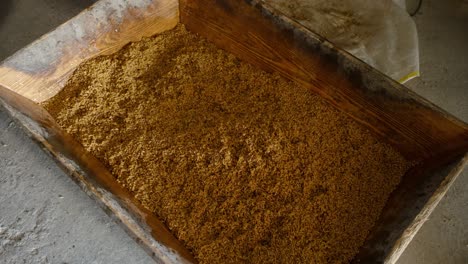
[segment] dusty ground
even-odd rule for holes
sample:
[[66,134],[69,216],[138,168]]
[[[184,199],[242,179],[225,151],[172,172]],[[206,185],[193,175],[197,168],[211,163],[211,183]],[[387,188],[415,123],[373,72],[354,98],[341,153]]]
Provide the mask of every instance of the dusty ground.
[[[90,199],[14,124],[4,111],[0,109],[0,263],[151,263],[149,257]],[[467,57],[468,36],[464,27],[468,24],[468,3],[462,0],[439,1],[433,0],[424,0],[422,11],[415,18],[420,35],[422,77],[409,83],[409,87],[465,121],[468,121],[468,74],[468,62],[460,58]],[[436,210],[417,235],[398,263],[468,263],[468,214],[465,213],[468,207],[468,170],[465,170]],[[0,60],[56,26],[75,14],[92,1],[50,0],[45,1],[23,0],[3,0],[0,12]]]

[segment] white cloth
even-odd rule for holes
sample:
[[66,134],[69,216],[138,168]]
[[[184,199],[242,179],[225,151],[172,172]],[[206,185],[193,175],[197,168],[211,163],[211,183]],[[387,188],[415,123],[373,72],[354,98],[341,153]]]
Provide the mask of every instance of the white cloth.
[[419,76],[419,51],[416,25],[403,7],[406,5],[405,0],[295,0],[263,0],[263,1],[312,31],[320,35],[338,47],[352,54],[397,81],[403,83],[414,77]]

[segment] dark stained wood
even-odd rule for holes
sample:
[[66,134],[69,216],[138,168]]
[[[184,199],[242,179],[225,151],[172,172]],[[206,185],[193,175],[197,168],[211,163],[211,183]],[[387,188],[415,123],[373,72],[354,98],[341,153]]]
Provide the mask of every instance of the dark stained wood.
[[[420,165],[407,173],[403,181],[390,198],[383,213],[354,262],[359,263],[379,263],[387,261],[393,264],[404,249],[427,217],[428,208],[434,208],[460,171],[456,170],[450,174],[450,167],[462,168],[467,161],[458,157],[468,151],[468,126],[437,107],[369,66],[343,51],[337,49],[330,43],[299,25],[267,5],[251,0],[242,1],[230,0],[181,1],[181,21],[191,30],[201,35],[242,59],[269,71],[277,71],[285,77],[311,89],[401,151],[410,160],[421,161]],[[440,166],[450,162],[454,162],[447,166]]]
[[334,48],[333,45],[266,5],[253,0],[242,1],[232,0],[196,0],[181,2],[181,21],[191,30],[201,35],[242,59],[269,71],[276,71],[288,78],[318,93],[339,109],[370,129],[403,152],[408,159],[417,160],[447,154],[462,154],[468,150],[468,129],[467,125],[446,113],[424,99],[345,52]]
[[[188,28],[198,33],[242,59],[269,71],[275,71],[318,93],[332,104],[401,150],[409,159],[421,161],[420,165],[408,173],[388,202],[381,217],[354,262],[359,263],[393,262],[401,253],[465,165],[468,157],[461,157],[468,149],[468,134],[467,125],[348,54],[335,48],[329,43],[268,6],[252,0],[186,0],[181,2],[181,18]],[[180,262],[195,262],[190,252],[182,246],[156,217],[138,203],[129,192],[120,186],[105,167],[59,127],[50,115],[36,103],[44,101],[60,91],[72,72],[81,62],[99,55],[112,53],[126,44],[174,27],[179,20],[179,5],[177,0],[143,0],[134,2],[121,0],[101,0],[95,5],[0,64],[0,97],[6,105],[7,109],[24,128],[26,132],[70,174],[72,178],[136,239],[158,262],[169,263]]]

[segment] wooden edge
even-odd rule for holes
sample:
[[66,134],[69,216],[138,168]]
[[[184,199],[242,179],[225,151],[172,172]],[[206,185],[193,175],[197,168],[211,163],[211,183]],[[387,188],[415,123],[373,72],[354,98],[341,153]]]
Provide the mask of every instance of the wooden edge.
[[448,166],[451,170],[437,189],[426,203],[419,213],[408,227],[403,233],[398,241],[397,241],[385,260],[385,263],[391,264],[396,263],[404,251],[423,225],[429,218],[442,199],[456,180],[466,167],[468,163],[468,152],[463,157],[457,160],[454,165]]
[[127,190],[123,188],[100,162],[89,154],[76,142],[70,136],[63,132],[43,108],[31,101],[6,89],[0,85],[0,103],[33,141],[37,143],[41,148],[54,159],[57,163],[81,188],[85,193],[98,203],[109,216],[118,222],[131,237],[158,263],[197,263],[191,253],[181,244],[155,215],[141,205]]
[[298,31],[313,38],[322,45],[329,48],[331,52],[336,52],[343,56],[343,60],[349,60],[340,63],[347,64],[346,67],[350,67],[349,71],[358,71],[363,74],[369,74],[374,80],[362,80],[361,81],[364,86],[370,86],[372,85],[379,86],[379,83],[383,83],[387,82],[394,90],[387,91],[391,94],[394,92],[393,96],[402,97],[410,99],[415,98],[421,104],[439,112],[446,118],[451,120],[454,122],[466,125],[466,123],[451,114],[437,105],[416,93],[400,83],[394,80],[375,68],[348,52],[336,46],[327,39],[321,36],[305,27],[299,22],[280,11],[262,0],[247,0],[253,2],[250,4],[255,4],[256,2],[261,1],[261,6],[266,10],[267,10],[270,16],[275,17],[279,20],[289,24],[294,27]]
[[172,28],[179,22],[179,9],[177,0],[100,0],[71,19],[14,54],[0,64],[0,84],[33,101],[39,103],[49,99],[61,90],[70,76],[80,63],[97,56],[112,54],[130,42],[137,41]]
[[442,110],[413,92],[346,52],[338,49],[324,39],[288,18],[273,8],[257,0],[187,0],[180,3],[181,20],[188,29],[203,36],[220,47],[232,53],[241,59],[268,71],[275,71],[287,78],[316,92],[336,107],[372,131],[378,136],[400,150],[409,160],[422,162],[421,165],[407,173],[399,187],[391,196],[379,221],[360,252],[353,262],[358,263],[381,263],[390,255],[394,246],[419,212],[424,207],[448,173],[440,173],[442,167],[468,151],[468,127],[465,123]]
[[[409,230],[419,229],[422,224],[421,217],[427,217],[430,213],[424,208],[435,208],[437,204],[448,189],[459,173],[458,168],[464,166],[468,155],[464,156],[450,157],[441,162],[448,164],[442,167],[437,167],[437,163],[429,161],[425,164],[421,164],[408,171],[397,188],[391,195],[384,208],[378,220],[368,236],[365,243],[351,263],[393,263],[405,249],[415,234],[408,235]],[[433,199],[438,199],[435,203]]]
[[[310,53],[307,47],[324,54],[319,59],[320,63],[328,59],[332,64],[322,63],[323,69],[317,73],[330,70],[335,74],[347,77],[334,84],[349,86],[377,87],[375,90],[358,91],[361,98],[370,98],[401,115],[407,110],[412,110],[415,102],[420,108],[415,109],[416,119],[422,117],[426,121],[425,125],[438,124],[437,126],[452,132],[446,134],[446,138],[432,140],[419,140],[415,135],[408,137],[403,134],[408,130],[396,131],[400,136],[389,140],[402,149],[407,146],[407,156],[412,157],[442,155],[452,151],[465,152],[467,144],[466,124],[449,115],[403,87],[393,83],[373,69],[344,52],[338,51],[330,44],[300,26],[296,25],[280,14],[275,13],[266,6],[258,4],[258,1],[246,0],[248,4],[255,7],[264,17],[274,22],[267,25],[276,25],[284,32],[292,32],[292,38],[306,46],[297,46],[298,53],[289,55],[294,56]],[[121,194],[105,191],[109,188],[94,187],[104,184],[92,178],[94,173],[89,173],[83,165],[75,163],[74,160],[83,160],[82,154],[59,148],[66,136],[58,131],[56,138],[49,135],[45,126],[30,119],[39,120],[45,116],[34,117],[24,113],[24,105],[16,105],[8,110],[42,148],[55,157],[58,162],[87,193],[101,204],[106,212],[123,223],[124,227],[158,261],[169,262],[174,259],[166,259],[166,252],[161,250],[154,242],[159,243],[150,236],[146,236],[150,231],[153,236],[155,231],[142,224],[148,215],[142,210],[135,214],[138,208],[132,198],[119,199]],[[30,72],[28,68],[12,62],[11,58],[0,67],[0,78],[7,76],[9,81],[0,90],[0,97],[6,98],[1,90],[17,91],[22,95],[37,102],[53,95],[55,90],[60,88],[71,72],[84,58],[76,59],[63,57],[53,67],[65,69],[59,71],[32,67]],[[316,81],[317,76],[309,76],[307,67],[303,69],[293,64],[280,65],[272,56],[273,68],[265,68],[265,64],[254,63],[258,58],[251,54],[246,60],[267,70],[278,70],[288,78],[299,77],[296,81],[305,85],[318,85],[319,89],[335,85],[325,82]],[[394,132],[393,123],[378,127],[375,122],[351,115],[356,119],[382,136],[389,135]],[[332,98],[329,92],[316,91],[339,108],[341,104],[354,94],[337,94],[338,101]],[[21,51],[24,57],[15,57],[18,63],[26,61],[34,54],[30,48],[46,40],[45,36],[37,42]],[[217,0],[216,4],[228,10],[233,1]],[[46,91],[46,95],[36,94],[40,87],[52,87],[51,93]],[[111,43],[123,34],[118,33],[105,36]],[[209,25],[199,24],[198,29],[205,27],[214,32],[220,29]],[[212,41],[231,51],[227,45],[212,37]],[[182,251],[188,259],[193,261],[192,255],[182,247]],[[76,50],[69,50],[66,54],[81,54]],[[436,111],[437,115],[427,119],[426,115]],[[255,36],[251,36],[254,45],[266,43],[256,42]],[[91,57],[101,53],[85,53]],[[117,49],[125,44],[119,44],[112,47]],[[54,128],[53,119],[47,124]],[[356,106],[346,105],[352,109],[356,112]],[[396,123],[393,117],[383,116]],[[358,105],[357,110],[368,111]],[[413,154],[411,148],[415,146],[417,150]],[[439,152],[433,154],[432,147]],[[67,59],[73,63],[67,66]],[[18,112],[13,108],[20,109],[23,113]],[[336,64],[343,68],[335,69]],[[116,51],[109,48],[106,52]],[[18,90],[19,86],[27,90]],[[393,98],[402,99],[402,103]],[[386,90],[387,85],[393,88]],[[373,118],[382,121],[378,116]],[[295,70],[287,69],[292,66]],[[427,136],[421,133],[422,138]],[[403,110],[399,109],[403,105]]]
[[408,89],[346,52],[336,48],[330,43],[268,5],[258,0],[193,0],[180,2],[181,21],[190,30],[201,35],[218,46],[232,53],[241,59],[268,71],[275,71],[287,78],[319,94],[331,104],[371,130],[378,136],[399,150],[410,160],[419,160],[436,156],[442,156],[452,153],[462,154],[468,150],[468,125],[447,113]]

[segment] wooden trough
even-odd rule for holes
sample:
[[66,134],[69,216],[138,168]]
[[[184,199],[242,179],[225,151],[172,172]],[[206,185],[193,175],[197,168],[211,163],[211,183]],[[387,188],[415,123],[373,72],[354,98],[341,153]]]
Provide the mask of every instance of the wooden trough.
[[274,71],[314,91],[402,152],[409,160],[420,161],[420,165],[408,172],[397,189],[391,196],[379,220],[353,262],[360,263],[395,262],[468,161],[468,126],[464,123],[347,53],[260,1],[252,0],[132,0],[101,0],[72,19],[15,54],[0,64],[0,101],[31,137],[64,168],[83,190],[101,204],[104,210],[124,227],[128,232],[156,261],[164,263],[186,263],[195,262],[194,258],[154,215],[140,205],[127,190],[120,186],[106,168],[60,128],[51,116],[38,104],[57,94],[80,63],[98,55],[111,54],[130,42],[168,30],[181,21],[190,30],[199,34],[241,59],[268,71]]

